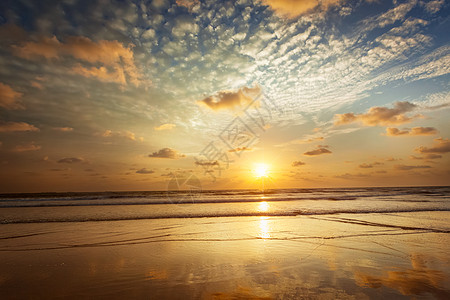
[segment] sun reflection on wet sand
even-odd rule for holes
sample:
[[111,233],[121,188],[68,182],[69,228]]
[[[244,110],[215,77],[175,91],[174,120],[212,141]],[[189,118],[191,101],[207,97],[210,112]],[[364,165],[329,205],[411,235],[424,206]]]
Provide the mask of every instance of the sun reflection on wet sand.
[[260,230],[259,237],[263,239],[267,239],[271,238],[270,232],[269,217],[260,217],[259,226]]

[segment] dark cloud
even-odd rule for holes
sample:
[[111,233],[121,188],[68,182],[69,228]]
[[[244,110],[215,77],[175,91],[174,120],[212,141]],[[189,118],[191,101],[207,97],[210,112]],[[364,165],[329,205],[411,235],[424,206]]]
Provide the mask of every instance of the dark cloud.
[[333,176],[336,178],[345,179],[351,180],[352,179],[364,178],[369,177],[369,174],[359,173],[355,174],[345,173],[345,174]]
[[328,148],[328,146],[317,145],[317,149],[305,152],[303,155],[311,156],[315,156],[325,154],[331,154],[332,152],[325,148]]
[[420,157],[412,155],[410,157],[411,159],[416,160],[433,159],[438,159],[442,158],[442,155],[432,154],[426,154]]
[[217,161],[196,161],[195,164],[201,166],[218,166],[219,164],[219,162]]
[[145,168],[143,168],[136,171],[137,174],[152,174],[156,172],[152,170],[148,170]]
[[378,165],[382,165],[384,163],[377,162],[373,162],[375,163],[369,163],[371,164],[364,163],[359,165],[359,168],[373,168],[373,167]]
[[161,158],[176,159],[180,158],[185,157],[185,155],[180,153],[176,150],[169,148],[163,148],[158,151],[148,155],[148,157],[155,158]]
[[245,147],[240,148],[240,147],[233,149],[228,150],[228,152],[236,152],[247,151],[251,151],[254,149],[248,148],[244,146]]
[[352,113],[338,114],[335,115],[335,125],[342,125],[356,122],[360,122],[367,126],[376,126],[380,125],[383,126],[399,124],[410,122],[415,119],[421,117],[421,115],[417,115],[410,117],[405,114],[412,111],[417,107],[415,104],[408,102],[394,102],[394,108],[378,107],[374,107],[370,108],[368,112],[363,114],[356,114]]
[[423,165],[396,165],[393,167],[397,170],[401,170],[403,171],[407,170],[420,169],[426,169],[431,168],[431,166]]
[[306,163],[299,161],[295,161],[292,163],[292,167],[296,167],[301,166],[306,164]]
[[75,163],[79,163],[85,161],[82,158],[70,157],[66,158],[63,158],[57,161],[59,163],[66,163],[70,164]]
[[439,138],[434,140],[435,142],[433,146],[429,147],[422,146],[415,149],[416,152],[424,154],[424,153],[428,153],[441,154],[450,152],[450,141],[448,138],[444,139],[443,138]]

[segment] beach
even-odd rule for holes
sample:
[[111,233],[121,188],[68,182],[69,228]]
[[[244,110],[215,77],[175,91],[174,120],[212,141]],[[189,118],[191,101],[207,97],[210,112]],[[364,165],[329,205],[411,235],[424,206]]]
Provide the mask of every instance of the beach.
[[450,294],[450,188],[445,187],[415,188],[324,189],[257,191],[212,191],[194,195],[180,192],[178,198],[161,192],[78,194],[1,195],[0,200],[0,293],[4,299],[234,299],[448,299]]

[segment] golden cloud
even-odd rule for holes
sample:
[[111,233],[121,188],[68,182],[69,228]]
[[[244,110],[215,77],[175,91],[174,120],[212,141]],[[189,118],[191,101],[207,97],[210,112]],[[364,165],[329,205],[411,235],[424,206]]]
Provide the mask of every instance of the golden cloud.
[[95,42],[86,37],[78,36],[69,37],[65,43],[60,41],[55,36],[51,37],[41,37],[37,42],[31,41],[27,42],[19,46],[13,45],[14,54],[25,59],[32,59],[42,57],[49,59],[59,59],[63,56],[71,56],[79,60],[92,64],[101,64],[101,66],[95,66],[85,67],[78,64],[72,68],[73,72],[86,77],[93,77],[105,82],[116,82],[125,85],[128,81],[138,87],[142,82],[142,75],[134,63],[134,55],[132,49],[134,45],[125,46],[116,40],[112,41],[102,40]]
[[134,141],[138,140],[142,142],[145,139],[142,137],[137,138],[135,134],[132,132],[127,130],[123,131],[118,131],[106,130],[100,135],[103,137],[114,137],[123,138]]
[[16,132],[35,131],[39,131],[39,128],[38,128],[33,125],[23,122],[5,122],[1,123],[0,121],[0,132]]
[[397,128],[386,128],[386,136],[408,136],[427,135],[434,135],[438,133],[437,129],[436,129],[432,127],[414,127],[411,129],[400,130]]
[[26,108],[17,100],[22,96],[22,93],[14,91],[10,86],[2,83],[0,83],[0,107],[13,110],[16,109],[22,109]]
[[167,124],[163,124],[159,126],[154,127],[154,129],[158,131],[165,130],[170,130],[176,127],[176,125],[171,123],[165,123]]
[[327,8],[331,5],[335,5],[339,3],[339,0],[263,0],[263,4],[267,5],[279,15],[283,17],[292,18],[305,14],[309,12],[318,7]]
[[32,142],[28,144],[18,145],[14,148],[14,151],[17,152],[36,151],[41,149],[41,146],[37,145],[36,146],[34,142]]
[[432,153],[437,154],[441,154],[450,152],[450,141],[448,138],[444,139],[443,138],[439,138],[434,140],[435,141],[434,145],[430,147],[426,147],[422,146],[415,149],[416,152],[424,154],[430,154]]
[[355,277],[358,285],[366,287],[379,288],[383,286],[397,290],[404,295],[422,295],[426,293],[429,293],[437,299],[448,299],[450,296],[450,291],[443,286],[445,274],[438,270],[431,269],[426,266],[424,258],[420,255],[411,255],[411,261],[412,269],[407,269],[400,271],[388,271],[385,276],[379,276],[366,274],[361,272],[357,272]]
[[406,101],[404,102],[398,102],[394,103],[394,108],[378,107],[371,107],[367,113],[361,114],[348,113],[335,115],[335,125],[341,125],[348,124],[356,122],[360,122],[367,126],[377,126],[379,125],[384,126],[400,124],[406,123],[411,121],[417,118],[422,117],[422,115],[417,115],[410,117],[405,114],[410,112],[416,108],[416,105]]
[[250,104],[261,92],[260,88],[258,86],[251,88],[245,87],[241,88],[236,91],[221,91],[216,94],[203,99],[197,102],[197,103],[205,105],[210,108],[216,111],[224,109],[233,109],[237,107],[241,107]]

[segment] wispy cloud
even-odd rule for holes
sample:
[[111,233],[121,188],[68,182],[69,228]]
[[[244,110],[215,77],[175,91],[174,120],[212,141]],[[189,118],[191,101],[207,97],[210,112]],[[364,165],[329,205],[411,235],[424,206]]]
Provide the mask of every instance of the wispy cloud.
[[442,158],[442,155],[435,154],[429,153],[431,154],[426,154],[422,156],[416,156],[412,155],[411,154],[410,159],[417,160],[434,159],[438,159]]
[[233,149],[228,150],[228,152],[232,152],[230,153],[237,152],[247,151],[251,151],[254,149],[249,148],[244,146],[245,147],[240,147]]
[[74,128],[70,127],[54,127],[53,129],[57,131],[66,132],[70,132],[74,130]]
[[305,165],[307,164],[301,161],[294,161],[291,165],[293,166],[291,167],[296,167],[304,165]]
[[170,130],[176,127],[176,125],[171,123],[166,123],[164,124],[163,124],[159,126],[154,127],[154,129],[158,131],[165,130]]

